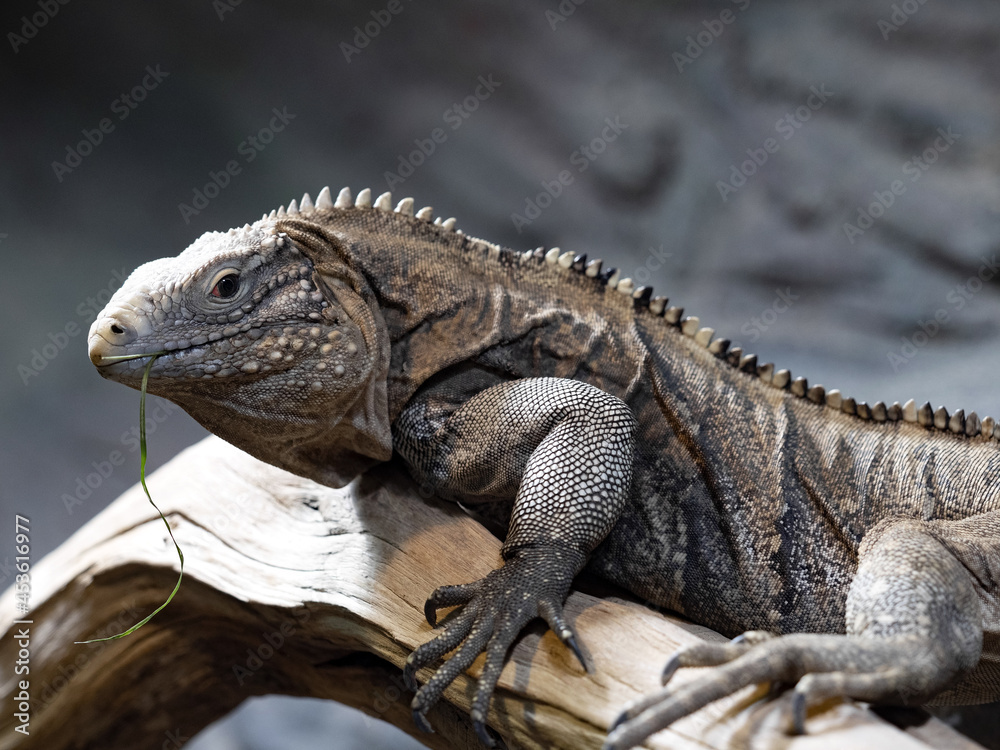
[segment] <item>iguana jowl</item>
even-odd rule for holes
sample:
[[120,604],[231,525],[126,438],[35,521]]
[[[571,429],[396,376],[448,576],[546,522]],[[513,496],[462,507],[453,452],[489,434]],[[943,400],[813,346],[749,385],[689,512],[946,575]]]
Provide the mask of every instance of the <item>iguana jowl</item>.
[[181,405],[205,427],[260,459],[331,486],[342,486],[367,467],[399,453],[418,482],[469,503],[493,503],[510,516],[502,566],[481,581],[438,588],[425,606],[432,625],[437,607],[464,605],[439,636],[417,649],[407,661],[407,676],[457,648],[412,701],[418,724],[449,682],[487,651],[471,714],[480,734],[507,649],[526,623],[539,615],[579,654],[561,608],[573,578],[584,566],[651,601],[739,639],[729,644],[698,644],[671,657],[664,679],[678,667],[718,665],[699,679],[627,708],[607,747],[625,748],[717,698],[757,681],[795,682],[795,722],[801,731],[806,701],[836,695],[887,703],[975,703],[1000,699],[1000,423],[913,403],[869,406],[758,363],[673,306],[600,263],[556,249],[515,252],[465,235],[405,198],[393,209],[390,196],[343,190],[335,201],[325,187],[314,205],[308,195],[244,228],[204,235],[179,256],[146,264],[134,272],[91,327],[90,356],[104,376],[138,388],[144,363],[105,358],[165,350],[150,372],[149,390]]

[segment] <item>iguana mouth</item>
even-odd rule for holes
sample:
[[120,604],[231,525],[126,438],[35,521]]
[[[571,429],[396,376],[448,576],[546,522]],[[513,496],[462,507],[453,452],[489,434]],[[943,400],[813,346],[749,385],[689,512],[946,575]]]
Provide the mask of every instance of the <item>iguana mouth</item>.
[[[93,364],[100,368],[104,368],[144,358],[157,353],[164,357],[181,353],[239,335],[243,331],[237,330],[226,336],[219,336],[211,342],[204,335],[194,340],[176,339],[165,342],[151,343],[144,347],[142,352],[129,351],[131,342],[127,338],[138,338],[134,328],[126,327],[116,317],[105,321],[98,321],[88,340],[89,356]],[[126,339],[123,343],[114,343],[105,333],[110,334],[111,338]]]
[[[259,373],[247,371],[224,361],[227,355],[220,354],[219,360],[224,360],[217,364],[194,366],[184,363],[190,355],[194,355],[191,361],[196,362],[202,358],[196,352],[208,350],[210,345],[226,339],[217,339],[212,342],[190,344],[170,350],[160,347],[152,346],[140,353],[124,355],[106,355],[95,351],[92,344],[90,355],[92,361],[104,377],[123,382],[139,381],[150,357],[156,355],[156,360],[149,372],[150,381],[180,377],[189,378],[195,381],[208,377],[241,375],[252,376]],[[181,376],[179,368],[183,368],[185,374]]]
[[[248,328],[234,326],[211,338],[203,336],[173,339],[164,343],[148,344],[141,352],[128,351],[127,346],[110,343],[101,331],[107,330],[114,334],[113,327],[117,325],[120,331],[126,330],[113,317],[98,327],[97,323],[88,341],[90,359],[103,375],[112,379],[130,379],[139,377],[148,357],[156,355],[158,359],[150,371],[150,378],[179,376],[178,366],[188,371],[187,377],[194,379],[241,375],[251,377],[284,370],[295,361],[287,358],[302,350],[317,348],[313,342],[305,343],[307,336],[301,320],[276,320]],[[257,343],[271,334],[282,355],[278,360],[253,351]],[[308,337],[314,339],[320,335],[319,326],[312,325]],[[213,356],[212,348],[221,344],[226,347]],[[327,331],[330,336],[340,336],[339,330],[335,333]],[[191,362],[184,362],[189,355],[194,355]],[[233,339],[245,339],[229,344]],[[267,354],[277,350],[269,348]],[[124,365],[119,369],[114,369],[116,365]]]
[[193,345],[184,349],[177,349],[170,351],[161,348],[160,350],[133,354],[119,355],[104,355],[95,352],[91,345],[90,358],[93,364],[99,368],[108,368],[120,364],[136,360],[143,360],[151,356],[164,357],[196,347]]
[[[145,347],[143,352],[133,352],[127,351],[126,345],[111,343],[101,332],[105,329],[117,336],[127,335],[126,330],[117,320],[112,319],[103,326],[97,327],[88,339],[90,360],[99,368],[107,368],[158,354],[165,364],[195,349],[206,349],[220,341],[226,341],[242,335],[247,336],[252,340],[264,336],[263,331],[260,327],[251,328],[245,331],[240,328],[236,328],[210,340],[204,336],[188,339],[180,338],[161,343],[151,344]],[[261,333],[257,336],[251,335],[255,330]]]

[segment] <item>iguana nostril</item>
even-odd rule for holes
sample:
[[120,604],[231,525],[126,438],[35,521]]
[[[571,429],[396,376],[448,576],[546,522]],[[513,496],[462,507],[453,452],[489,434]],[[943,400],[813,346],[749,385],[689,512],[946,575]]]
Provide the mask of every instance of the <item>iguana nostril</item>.
[[139,326],[128,311],[119,310],[96,323],[93,332],[100,336],[111,346],[124,346],[130,344],[137,338]]
[[120,314],[113,316],[105,322],[102,327],[109,342],[117,345],[121,345],[129,343],[135,338],[135,326],[127,322],[123,321]]
[[134,299],[127,299],[120,305],[110,305],[93,321],[88,336],[88,349],[91,360],[98,367],[112,363],[121,357],[132,354],[128,347],[133,345],[151,332],[151,321],[142,311],[143,306],[148,304],[145,297],[137,295]]

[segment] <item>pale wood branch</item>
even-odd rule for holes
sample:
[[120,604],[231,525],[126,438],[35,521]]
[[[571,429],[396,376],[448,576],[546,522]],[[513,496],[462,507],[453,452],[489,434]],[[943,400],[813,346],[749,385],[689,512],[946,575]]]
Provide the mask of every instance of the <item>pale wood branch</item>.
[[[499,564],[499,541],[457,509],[420,497],[411,481],[393,466],[372,471],[344,490],[331,490],[264,464],[212,437],[176,457],[148,480],[150,490],[172,525],[186,558],[186,574],[178,597],[148,625],[123,640],[89,646],[72,642],[123,630],[158,605],[174,585],[177,568],[176,550],[138,487],[131,489],[32,570],[30,645],[30,736],[15,733],[16,658],[13,590],[1,597],[0,690],[6,710],[0,717],[0,748],[103,748],[107,750],[169,747],[173,738],[190,736],[252,695],[272,693],[330,698],[395,724],[433,748],[479,748],[467,717],[475,677],[462,675],[430,715],[437,732],[428,736],[415,731],[400,674],[406,655],[433,634],[423,617],[423,601],[437,585],[477,579]],[[700,638],[721,638],[710,631],[619,597],[573,592],[566,607],[595,671],[588,676],[553,635],[537,626],[517,644],[500,682],[489,720],[511,748],[597,748],[623,704],[658,687],[658,673],[671,650]],[[652,738],[650,748],[927,748],[923,740],[890,726],[858,706],[834,702],[810,718],[808,736],[792,738],[783,733],[782,701],[762,701],[759,687],[714,704]],[[933,746],[976,747],[933,718],[919,730]]]

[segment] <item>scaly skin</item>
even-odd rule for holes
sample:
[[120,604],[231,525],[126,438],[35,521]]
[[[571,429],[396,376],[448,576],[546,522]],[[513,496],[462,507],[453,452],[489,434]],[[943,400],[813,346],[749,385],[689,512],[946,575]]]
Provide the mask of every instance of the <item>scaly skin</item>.
[[335,487],[397,453],[422,485],[468,503],[493,503],[510,521],[501,567],[482,581],[439,588],[427,602],[430,623],[437,607],[465,605],[440,635],[410,655],[406,676],[457,649],[414,698],[414,717],[420,725],[449,682],[487,651],[471,715],[486,744],[485,715],[508,647],[526,623],[539,615],[579,654],[574,634],[561,612],[572,579],[584,565],[652,602],[733,636],[750,631],[739,643],[690,647],[671,658],[665,677],[681,666],[720,665],[696,682],[652,696],[625,710],[606,747],[628,748],[671,722],[751,682],[796,682],[796,728],[801,731],[806,701],[834,695],[888,703],[975,703],[1000,698],[1000,609],[995,582],[1000,578],[1000,467],[994,420],[921,408],[857,404],[733,350],[679,310],[596,264],[555,251],[518,253],[453,232],[453,221],[431,224],[428,208],[415,216],[408,198],[393,211],[386,194],[373,205],[367,190],[354,203],[345,189],[334,206],[325,188],[314,207],[308,197],[241,229],[204,235],[180,255],[136,269],[91,328],[89,354],[103,375],[137,388],[144,362],[106,359],[167,349],[150,372],[149,390],[181,405],[208,429],[262,460]]

